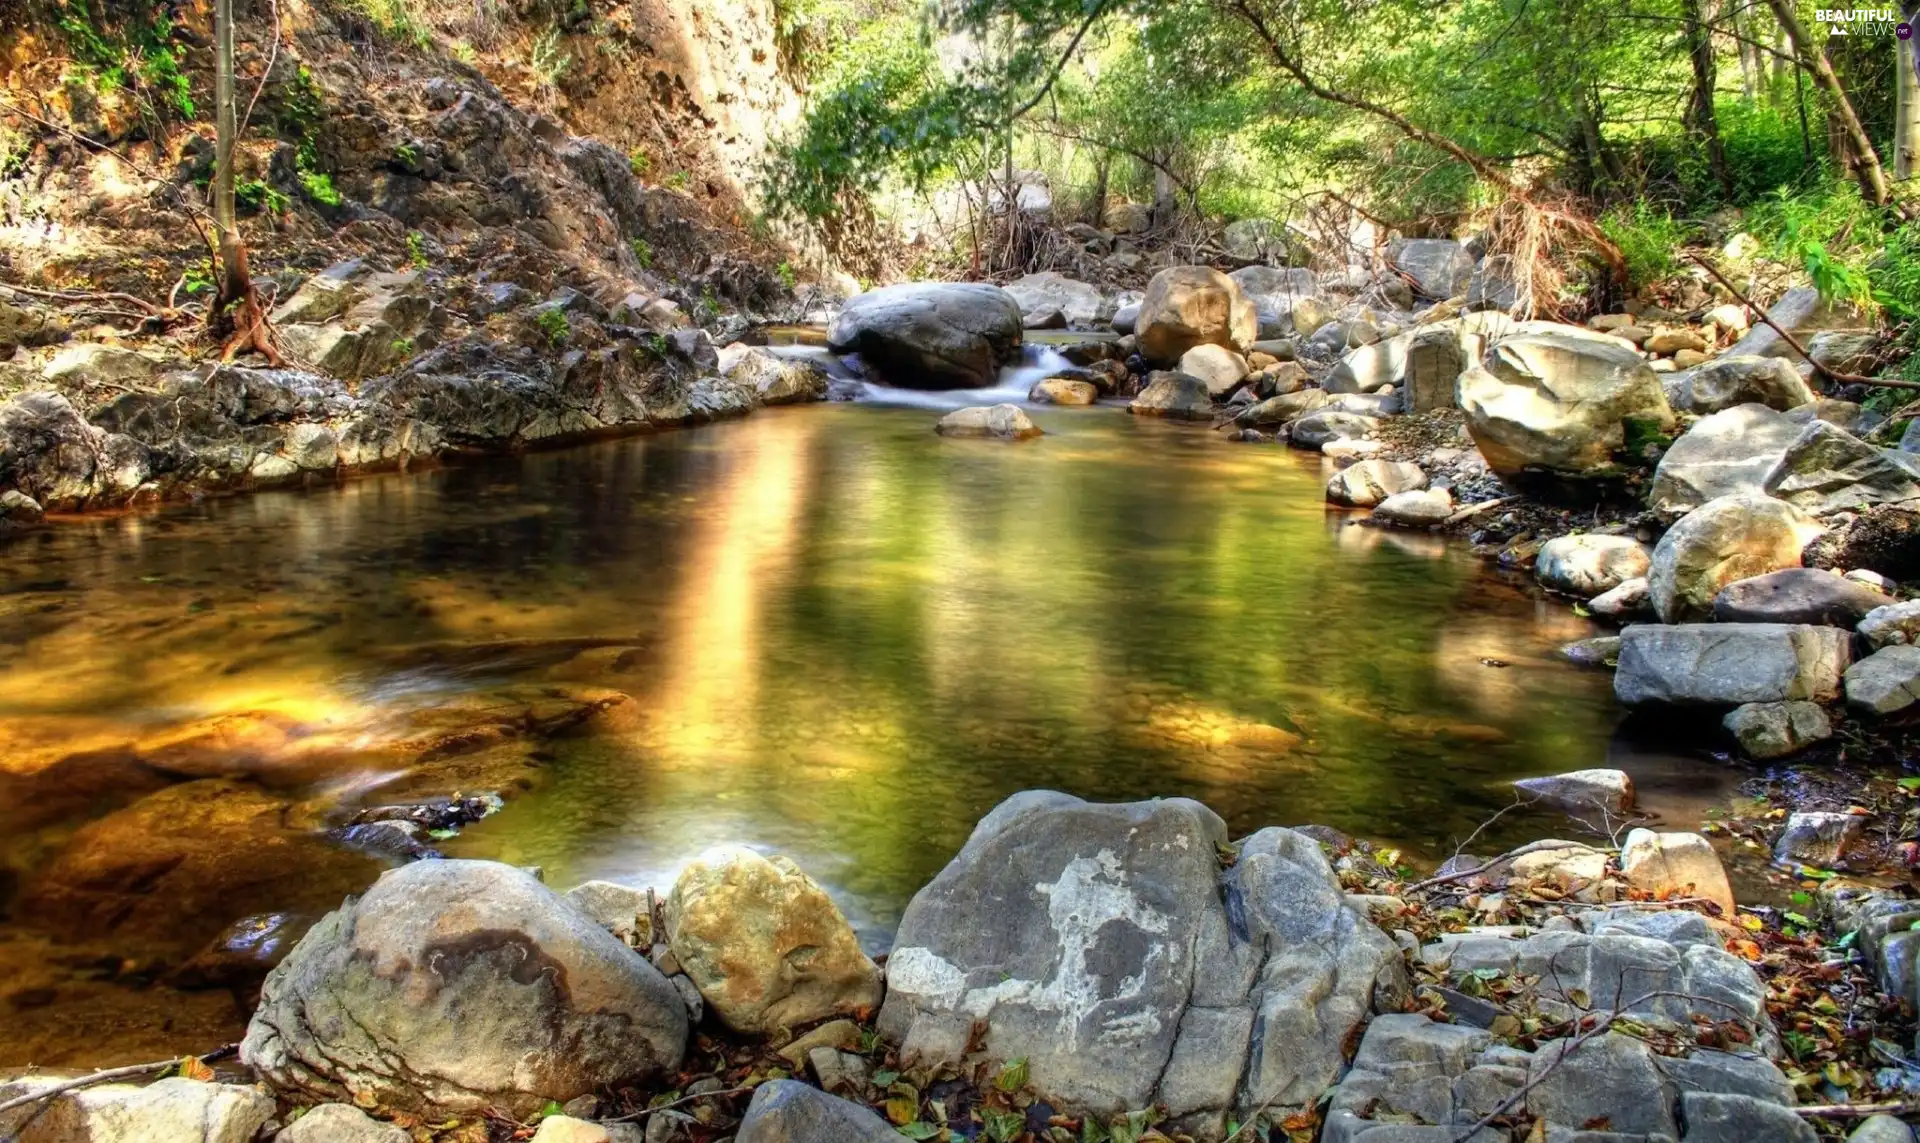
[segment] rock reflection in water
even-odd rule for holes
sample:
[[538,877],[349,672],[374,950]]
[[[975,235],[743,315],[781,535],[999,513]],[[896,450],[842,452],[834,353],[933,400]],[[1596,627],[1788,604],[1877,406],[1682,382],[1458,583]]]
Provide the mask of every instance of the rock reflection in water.
[[[872,947],[882,947],[903,903],[958,847],[982,812],[1016,789],[1048,785],[1102,801],[1177,794],[1203,799],[1238,831],[1310,820],[1440,853],[1508,798],[1502,778],[1599,763],[1615,717],[1605,676],[1559,664],[1551,649],[1588,626],[1437,540],[1354,526],[1322,506],[1320,462],[1287,448],[1234,445],[1203,429],[1146,421],[1110,408],[1036,410],[1047,437],[1019,448],[935,438],[925,410],[832,406],[768,411],[738,423],[432,472],[65,525],[0,552],[0,971],[25,958],[39,966],[0,1001],[20,1048],[43,1062],[103,1063],[149,1057],[179,1028],[182,1049],[233,1037],[239,1010],[157,984],[244,915],[325,911],[380,866],[325,839],[357,805],[499,791],[507,808],[433,848],[536,865],[558,886],[596,877],[659,885],[708,844],[739,841],[788,854],[836,893]],[[119,994],[112,1031],[79,1036]]]

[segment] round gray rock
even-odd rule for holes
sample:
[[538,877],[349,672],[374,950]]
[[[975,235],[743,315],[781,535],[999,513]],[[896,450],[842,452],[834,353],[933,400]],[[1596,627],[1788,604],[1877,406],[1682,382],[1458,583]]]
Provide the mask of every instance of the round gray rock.
[[667,978],[586,914],[520,869],[483,860],[421,861],[386,873],[366,893],[320,921],[269,977],[241,1048],[241,1058],[275,1085],[332,1100],[372,1097],[387,1106],[430,1113],[467,1113],[491,1106],[525,1118],[544,1105],[677,1068],[689,1036],[685,1006]]

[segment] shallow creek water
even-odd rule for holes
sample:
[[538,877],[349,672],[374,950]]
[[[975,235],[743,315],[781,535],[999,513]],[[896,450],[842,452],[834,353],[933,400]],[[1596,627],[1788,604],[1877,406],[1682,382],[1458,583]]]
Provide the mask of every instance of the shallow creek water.
[[[1440,856],[1510,798],[1508,778],[1607,763],[1633,771],[1654,800],[1683,808],[1724,788],[1731,777],[1624,745],[1607,677],[1561,664],[1553,649],[1593,630],[1566,605],[1434,538],[1361,527],[1323,505],[1321,460],[1282,448],[1230,444],[1204,428],[1129,417],[1121,407],[1033,410],[1048,437],[1019,445],[934,438],[930,410],[858,404],[783,409],[684,432],[56,526],[0,551],[0,1019],[0,1063],[110,1063],[205,1047],[237,1037],[245,997],[167,987],[165,972],[237,916],[274,909],[324,911],[380,867],[319,837],[348,807],[498,783],[498,750],[579,694],[632,700],[513,750],[507,808],[438,845],[444,853],[538,865],[559,888],[596,876],[666,888],[679,864],[710,844],[739,841],[788,854],[828,886],[877,951],[909,898],[957,849],[980,814],[1014,790],[1047,786],[1102,800],[1180,794],[1204,800],[1240,834],[1266,824],[1317,822]],[[389,745],[447,710],[452,734],[434,755],[496,760],[411,786]],[[491,729],[460,731],[467,710]],[[1501,830],[1542,828],[1511,814]]]

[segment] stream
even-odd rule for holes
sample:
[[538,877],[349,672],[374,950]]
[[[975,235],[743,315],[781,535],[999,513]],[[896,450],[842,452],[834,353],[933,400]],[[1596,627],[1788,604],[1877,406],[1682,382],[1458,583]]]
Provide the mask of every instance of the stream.
[[[324,911],[382,867],[321,837],[342,808],[420,795],[382,752],[401,724],[474,709],[562,707],[580,693],[631,699],[522,749],[512,729],[451,736],[441,755],[484,760],[516,748],[505,809],[435,844],[443,853],[537,865],[556,888],[599,877],[667,888],[679,864],[713,843],[743,842],[789,855],[832,891],[872,949],[882,951],[906,901],[952,856],[981,814],[1013,791],[1046,786],[1105,801],[1180,794],[1205,801],[1240,835],[1267,824],[1321,823],[1438,859],[1512,798],[1508,779],[1601,764],[1628,769],[1649,801],[1677,813],[1717,798],[1738,775],[1637,747],[1619,734],[1609,676],[1560,662],[1556,647],[1596,631],[1567,604],[1435,537],[1369,528],[1325,507],[1320,457],[1130,415],[1121,406],[1030,410],[1048,436],[1028,443],[941,440],[918,399],[765,410],[739,422],[427,471],[61,523],[0,551],[0,1009],[7,1062],[95,1066],[233,1041],[246,1018],[243,992],[178,987],[170,969],[240,915]],[[1546,816],[1510,814],[1485,841],[1539,834]],[[497,772],[474,760],[469,785],[436,792],[484,793]]]

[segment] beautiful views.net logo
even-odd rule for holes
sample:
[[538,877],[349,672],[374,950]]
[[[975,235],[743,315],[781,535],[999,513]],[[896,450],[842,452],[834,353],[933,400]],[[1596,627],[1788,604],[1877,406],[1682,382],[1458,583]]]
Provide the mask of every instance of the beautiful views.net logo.
[[1866,35],[1896,35],[1903,40],[1911,38],[1912,27],[1901,20],[1897,8],[1877,9],[1820,9],[1815,12],[1816,21],[1827,28],[1827,36]]

